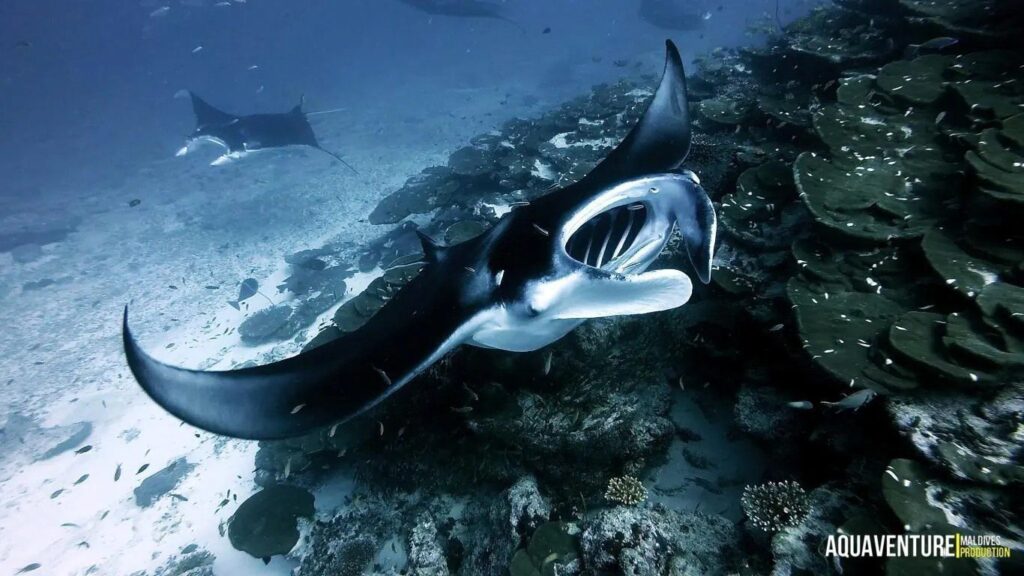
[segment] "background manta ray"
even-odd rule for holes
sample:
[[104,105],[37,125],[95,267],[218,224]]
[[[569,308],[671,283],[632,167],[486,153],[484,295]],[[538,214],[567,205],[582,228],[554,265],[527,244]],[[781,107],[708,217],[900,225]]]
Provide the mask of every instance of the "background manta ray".
[[701,8],[686,0],[641,0],[638,14],[645,21],[662,29],[682,31],[692,31],[702,29],[704,25]]
[[517,22],[504,15],[504,5],[492,2],[477,0],[399,0],[403,3],[413,7],[420,11],[433,15],[467,18],[485,18],[506,21],[525,33],[525,29]]
[[443,248],[421,236],[426,264],[419,275],[358,331],[294,357],[267,365],[221,372],[189,370],[160,363],[142,351],[128,327],[126,307],[123,328],[123,342],[128,364],[143,389],[161,406],[188,423],[220,434],[255,439],[296,436],[314,427],[348,419],[377,404],[451,350],[462,343],[511,351],[532,351],[558,339],[589,318],[653,312],[678,307],[687,301],[693,288],[688,275],[676,270],[645,271],[661,252],[677,225],[697,277],[708,283],[716,229],[715,214],[710,200],[692,172],[676,172],[690,149],[690,131],[684,72],[677,48],[669,40],[663,78],[645,113],[620,145],[584,179],[506,214],[490,231],[464,243]]
[[325,149],[320,145],[303,109],[303,99],[287,113],[267,113],[238,116],[220,110],[190,91],[184,91],[191,101],[196,120],[196,127],[184,146],[177,152],[176,156],[183,156],[204,142],[212,142],[225,148],[226,152],[210,165],[221,165],[240,158],[253,151],[290,146],[308,146],[328,154],[356,173],[355,169],[337,154]]

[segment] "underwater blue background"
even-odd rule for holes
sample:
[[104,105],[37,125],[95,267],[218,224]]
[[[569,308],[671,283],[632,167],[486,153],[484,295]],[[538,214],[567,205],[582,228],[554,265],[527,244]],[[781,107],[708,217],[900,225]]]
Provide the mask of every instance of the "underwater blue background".
[[[135,169],[142,163],[168,157],[193,126],[187,106],[170,98],[180,89],[191,89],[224,108],[242,113],[287,110],[305,93],[310,110],[346,107],[348,112],[317,122],[337,126],[338,134],[326,142],[337,150],[371,148],[423,137],[416,129],[395,121],[445,115],[476,116],[464,129],[479,131],[519,113],[514,95],[529,94],[550,105],[623,73],[611,62],[643,54],[652,55],[646,73],[660,67],[653,48],[666,36],[676,37],[686,58],[714,46],[748,42],[744,25],[774,8],[774,1],[692,3],[713,14],[703,31],[672,34],[638,19],[634,3],[617,0],[507,2],[509,16],[521,24],[526,33],[503,21],[432,17],[397,1],[365,0],[311,1],[256,0],[221,8],[212,2],[172,3],[168,14],[153,18],[149,14],[163,4],[88,0],[68,2],[11,1],[0,7],[0,32],[7,47],[0,56],[3,73],[2,160],[7,178],[4,197],[45,194]],[[371,139],[345,133],[346,122],[377,123],[385,129]],[[500,103],[503,91],[513,93],[512,105]],[[16,49],[18,41],[30,41],[31,48]],[[794,11],[806,9],[804,2],[793,2]]]

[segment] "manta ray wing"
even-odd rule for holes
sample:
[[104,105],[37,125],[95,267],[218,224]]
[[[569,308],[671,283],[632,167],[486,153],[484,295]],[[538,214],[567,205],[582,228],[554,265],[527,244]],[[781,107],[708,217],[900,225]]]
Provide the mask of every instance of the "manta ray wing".
[[194,114],[196,118],[196,124],[199,129],[209,126],[224,125],[234,121],[238,118],[211,105],[200,97],[193,93],[189,92]]
[[645,111],[632,130],[620,144],[579,183],[585,187],[597,187],[650,173],[665,172],[678,168],[688,155],[691,142],[691,133],[685,75],[681,58],[677,48],[671,40],[667,40],[665,64],[661,81]]
[[357,331],[290,358],[265,365],[226,371],[205,371],[180,368],[160,362],[143,351],[129,328],[126,307],[123,328],[123,343],[129,367],[145,392],[167,411],[190,424],[218,434],[249,439],[269,439],[296,436],[317,427],[347,420],[380,402],[461,342],[475,312],[453,301],[455,292],[440,270],[428,267]]
[[[541,198],[535,203],[549,213],[567,212],[574,206],[584,203],[607,186],[651,174],[677,170],[684,162],[689,152],[692,140],[685,73],[678,49],[671,40],[667,40],[665,64],[661,80],[645,111],[627,136],[607,157],[579,182]],[[704,193],[687,198],[693,205],[674,207],[680,232],[690,260],[700,280],[704,283],[710,282],[710,269],[716,234],[715,208]]]

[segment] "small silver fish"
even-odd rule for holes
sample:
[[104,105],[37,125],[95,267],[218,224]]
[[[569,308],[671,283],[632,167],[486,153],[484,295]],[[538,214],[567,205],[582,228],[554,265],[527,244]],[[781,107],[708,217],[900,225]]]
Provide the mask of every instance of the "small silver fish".
[[813,404],[809,401],[796,401],[788,402],[787,405],[791,408],[801,410],[809,410],[813,408]]
[[872,400],[878,394],[871,389],[863,389],[848,395],[839,401],[833,402],[824,401],[820,404],[833,407],[841,411],[851,410],[856,411]]
[[373,367],[374,370],[380,375],[382,379],[385,383],[387,388],[392,388],[392,381],[385,371],[379,368]]
[[919,44],[909,44],[904,51],[904,58],[914,58],[923,53],[926,54],[939,52],[949,47],[957,44],[960,40],[950,37],[936,37]]
[[935,37],[919,45],[920,48],[932,50],[939,50],[959,43],[958,39],[951,37]]

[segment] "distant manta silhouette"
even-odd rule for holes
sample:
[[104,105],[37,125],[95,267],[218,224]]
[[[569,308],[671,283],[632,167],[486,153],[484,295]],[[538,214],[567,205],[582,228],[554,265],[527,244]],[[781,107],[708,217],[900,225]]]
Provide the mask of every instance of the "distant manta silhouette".
[[302,109],[303,100],[287,113],[268,113],[237,116],[218,109],[190,91],[184,91],[180,94],[190,97],[196,119],[196,128],[175,156],[182,156],[194,150],[204,142],[211,142],[221,146],[227,151],[210,164],[216,166],[223,165],[243,157],[254,151],[291,146],[309,146],[330,155],[358,175],[356,170],[338,155],[321,147]]
[[525,29],[517,22],[504,15],[504,5],[480,0],[398,0],[403,3],[413,7],[420,11],[433,15],[469,18],[485,18],[501,20],[510,23],[525,33]]
[[642,19],[659,28],[680,31],[690,31],[702,29],[705,21],[701,13],[688,5],[690,3],[679,0],[641,0],[639,14]]

